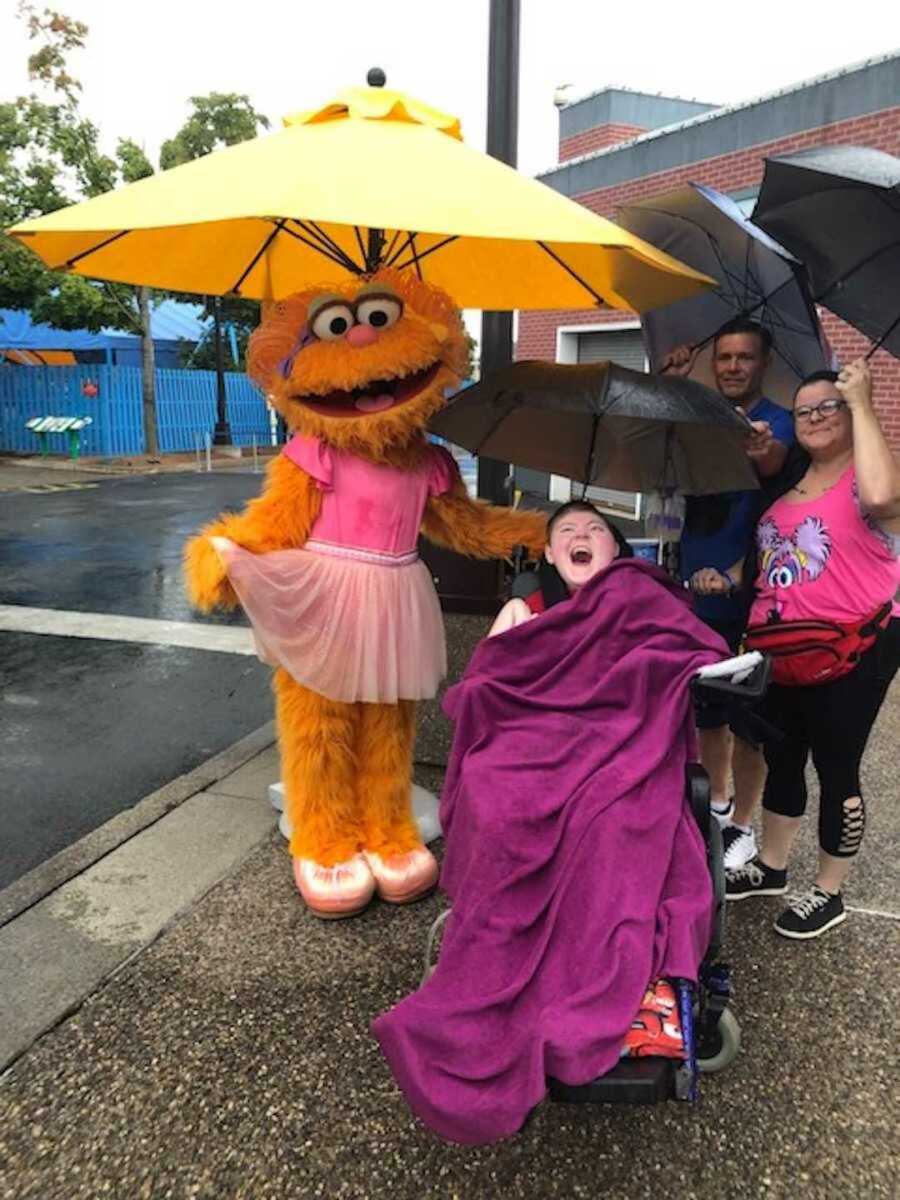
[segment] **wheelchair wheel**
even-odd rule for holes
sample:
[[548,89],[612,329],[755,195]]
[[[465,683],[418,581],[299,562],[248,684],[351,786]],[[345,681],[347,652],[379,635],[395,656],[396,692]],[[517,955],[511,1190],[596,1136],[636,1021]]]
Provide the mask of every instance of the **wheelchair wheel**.
[[707,852],[709,869],[712,883],[714,902],[714,919],[711,943],[707,953],[711,958],[717,957],[724,943],[726,911],[724,853],[722,833],[717,821],[713,819],[710,825]]
[[717,1025],[706,1028],[697,1027],[697,1065],[700,1072],[704,1074],[716,1073],[727,1067],[735,1058],[739,1052],[741,1041],[741,1032],[738,1020],[731,1008],[727,1006],[721,1013]]

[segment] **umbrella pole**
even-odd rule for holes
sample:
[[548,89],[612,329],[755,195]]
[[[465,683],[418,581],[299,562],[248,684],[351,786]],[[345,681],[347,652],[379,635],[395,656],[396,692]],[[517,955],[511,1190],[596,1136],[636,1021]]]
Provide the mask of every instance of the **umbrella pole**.
[[218,445],[231,445],[231,431],[227,420],[223,345],[221,321],[221,299],[218,295],[213,300],[213,310],[215,345],[216,377],[216,423],[213,435],[213,444]]
[[377,270],[380,264],[385,241],[384,230],[377,228],[369,228],[368,233],[365,259],[367,272],[372,273]]
[[597,435],[599,424],[599,415],[594,415],[592,422],[592,426],[591,437],[588,456],[585,469],[585,476],[583,482],[581,499],[585,501],[588,487],[592,477],[595,462]]
[[[486,148],[489,155],[511,166],[516,166],[518,134],[519,53],[520,0],[491,0],[489,8],[489,27]],[[481,336],[481,375],[508,365],[513,357],[512,312],[484,311],[482,315]],[[508,502],[509,497],[507,484],[510,468],[508,463],[478,457],[477,489],[479,497],[498,503]]]

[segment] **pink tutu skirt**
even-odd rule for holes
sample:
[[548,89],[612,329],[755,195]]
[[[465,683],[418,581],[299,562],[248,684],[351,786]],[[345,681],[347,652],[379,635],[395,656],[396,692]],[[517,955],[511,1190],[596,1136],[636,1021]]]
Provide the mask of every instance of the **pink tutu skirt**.
[[310,541],[304,548],[257,554],[246,551],[228,539],[216,537],[212,540],[226,567],[229,578],[251,622],[258,656],[270,665],[283,667],[298,683],[330,699],[344,702],[395,703],[400,699],[419,700],[433,697],[447,669],[443,620],[431,575],[416,553],[393,555]]

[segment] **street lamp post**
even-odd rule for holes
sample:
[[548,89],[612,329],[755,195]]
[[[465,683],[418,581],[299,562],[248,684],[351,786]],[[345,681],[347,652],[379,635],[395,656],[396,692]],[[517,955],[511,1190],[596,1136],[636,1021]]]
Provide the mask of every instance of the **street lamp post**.
[[[520,0],[490,0],[487,126],[487,153],[513,167],[517,164]],[[484,311],[482,315],[481,354],[481,375],[507,365],[512,361],[513,337],[513,318],[511,312]],[[510,464],[478,457],[478,495],[494,502],[509,502],[507,482]]]
[[230,429],[227,419],[223,344],[221,322],[221,298],[216,295],[213,299],[213,315],[216,370],[216,422],[213,434],[213,445],[231,445],[231,436]]

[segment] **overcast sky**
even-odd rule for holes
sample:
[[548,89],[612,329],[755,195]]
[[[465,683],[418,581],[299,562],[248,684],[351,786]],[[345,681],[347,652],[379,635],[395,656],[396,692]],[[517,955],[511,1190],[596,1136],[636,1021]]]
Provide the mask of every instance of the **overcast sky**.
[[[161,141],[182,125],[188,96],[220,91],[245,93],[275,124],[283,113],[320,105],[345,85],[363,83],[369,66],[383,66],[390,84],[460,116],[467,140],[484,145],[488,0],[458,0],[454,5],[427,0],[167,0],[55,0],[50,6],[89,24],[88,50],[72,58],[72,70],[84,85],[84,109],[100,127],[104,149],[112,150],[119,135],[133,137],[154,157]],[[519,167],[530,174],[555,164],[558,127],[553,98],[557,86],[570,83],[573,98],[611,85],[717,103],[737,102],[900,48],[900,7],[895,0],[855,0],[854,5],[763,0],[730,6],[718,0],[614,3],[610,0],[522,0]],[[30,48],[13,0],[0,0],[0,96],[6,100],[28,88],[24,65]]]

